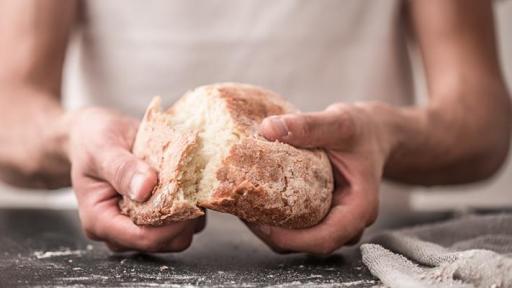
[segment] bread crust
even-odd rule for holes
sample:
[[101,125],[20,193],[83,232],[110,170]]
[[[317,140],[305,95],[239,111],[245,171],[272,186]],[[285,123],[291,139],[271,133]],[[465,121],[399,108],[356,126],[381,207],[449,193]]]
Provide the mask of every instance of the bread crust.
[[[222,101],[234,124],[234,134],[238,137],[236,143],[230,147],[227,155],[216,172],[218,183],[207,198],[198,200],[197,205],[177,199],[177,190],[181,184],[176,178],[178,172],[186,168],[186,159],[196,152],[198,139],[196,132],[177,134],[161,114],[156,113],[155,104],[150,105],[141,125],[133,151],[136,155],[146,161],[159,172],[160,181],[148,202],[138,203],[126,199],[121,203],[122,211],[138,224],[159,225],[170,222],[191,219],[204,214],[203,207],[235,215],[249,222],[273,225],[288,228],[303,228],[312,226],[320,222],[326,215],[331,205],[333,182],[331,166],[326,153],[321,150],[298,149],[288,144],[268,141],[257,133],[257,128],[263,119],[269,116],[297,112],[297,110],[273,92],[249,85],[232,83],[224,83],[200,87],[190,93],[201,93],[201,97],[213,97]],[[179,113],[171,107],[166,113]]]
[[125,197],[120,201],[121,212],[130,217],[135,224],[157,226],[172,222],[188,220],[204,215],[203,210],[188,201],[179,199],[178,192],[182,184],[178,174],[185,169],[187,160],[195,151],[198,145],[197,131],[184,134],[175,132],[169,124],[164,114],[160,114],[160,101],[157,97],[149,106],[141,124],[134,144],[133,151],[134,155],[146,162],[159,173],[159,182],[154,188],[148,201],[140,203]]

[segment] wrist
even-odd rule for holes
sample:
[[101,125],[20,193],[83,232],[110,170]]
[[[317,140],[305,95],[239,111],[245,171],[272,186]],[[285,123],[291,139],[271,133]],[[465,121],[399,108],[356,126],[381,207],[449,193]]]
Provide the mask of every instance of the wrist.
[[373,128],[372,134],[376,137],[379,149],[380,149],[383,156],[383,161],[386,162],[389,157],[397,151],[403,140],[403,137],[398,128],[397,123],[403,120],[403,113],[402,108],[395,107],[382,102],[365,102],[355,104],[364,110],[371,120]]
[[389,149],[385,159],[383,173],[386,178],[403,181],[404,177],[408,177],[412,172],[413,163],[419,159],[425,157],[430,157],[419,151],[425,151],[424,148],[428,146],[431,136],[428,132],[433,130],[430,128],[433,109],[426,107],[399,107],[384,104],[383,109],[375,113],[379,118],[379,122],[388,136],[389,142]]
[[73,112],[61,111],[56,117],[54,122],[51,128],[46,135],[46,143],[48,143],[47,147],[49,148],[47,152],[51,154],[55,157],[65,161],[69,162],[69,143],[71,127],[71,120],[73,116]]
[[39,105],[36,110],[32,110],[33,120],[33,126],[26,129],[32,136],[24,140],[30,142],[24,144],[25,155],[20,159],[19,164],[20,170],[25,183],[21,185],[50,189],[63,187],[70,185],[70,164],[66,154],[67,140],[69,135],[67,125],[66,114],[63,109],[59,105],[52,101],[48,101]]
[[390,105],[382,102],[368,102],[362,104],[373,120],[378,141],[380,145],[384,158],[383,160],[386,167],[389,162],[393,162],[397,159],[401,159],[403,154],[407,153],[409,144],[413,137],[415,142],[423,143],[426,139],[417,139],[429,136],[421,132],[426,130],[426,126],[428,123],[429,113],[428,109],[413,107],[402,107]]
[[70,166],[69,155],[68,151],[70,130],[70,114],[65,111],[60,107],[48,114],[53,116],[53,121],[47,122],[49,125],[45,127],[42,133],[42,156],[40,159],[45,162],[39,164],[40,170],[50,174],[61,175],[68,174]]
[[81,127],[86,120],[90,123],[94,122],[94,117],[87,115],[88,111],[96,108],[83,108],[67,111],[62,111],[62,112],[54,123],[53,130],[49,138],[52,144],[50,146],[54,147],[55,154],[71,163],[73,141],[80,137],[83,129]]

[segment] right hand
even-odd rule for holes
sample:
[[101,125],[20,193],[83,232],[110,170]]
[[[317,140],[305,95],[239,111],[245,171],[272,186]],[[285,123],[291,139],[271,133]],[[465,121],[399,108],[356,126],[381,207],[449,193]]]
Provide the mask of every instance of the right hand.
[[137,226],[126,216],[120,213],[118,202],[122,194],[134,200],[141,202],[147,200],[158,180],[156,171],[143,161],[135,157],[130,151],[137,131],[138,121],[105,109],[95,108],[88,108],[70,113],[69,139],[68,154],[72,166],[71,171],[72,185],[77,198],[81,223],[86,235],[93,240],[104,241],[111,250],[116,251],[133,250],[151,252],[171,252],[182,251],[190,246],[194,234],[202,230],[205,225],[205,217],[186,221],[173,223],[161,227]]

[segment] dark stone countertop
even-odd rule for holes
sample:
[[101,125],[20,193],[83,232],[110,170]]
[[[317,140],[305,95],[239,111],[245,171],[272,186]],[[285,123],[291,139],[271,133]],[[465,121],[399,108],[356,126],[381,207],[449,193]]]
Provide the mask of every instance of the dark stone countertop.
[[[0,287],[81,287],[85,286],[102,287],[359,287],[371,287],[380,284],[361,262],[357,248],[344,248],[330,257],[315,257],[302,254],[284,255],[275,254],[260,242],[239,220],[232,216],[218,213],[209,213],[207,229],[195,237],[192,246],[184,252],[175,254],[141,254],[131,253],[113,254],[103,244],[85,239],[80,229],[77,212],[73,210],[0,209]],[[419,223],[408,218],[409,222]]]

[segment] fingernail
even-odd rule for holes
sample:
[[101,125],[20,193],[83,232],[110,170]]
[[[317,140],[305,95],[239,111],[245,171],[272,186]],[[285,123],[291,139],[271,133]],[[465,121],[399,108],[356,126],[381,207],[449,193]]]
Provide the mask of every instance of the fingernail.
[[282,118],[277,116],[275,117],[268,118],[271,123],[275,138],[281,138],[287,136],[289,133],[288,126],[287,128],[286,124]]
[[130,183],[130,187],[129,196],[132,200],[139,201],[139,202],[144,200],[143,196],[141,192],[142,191],[146,176],[142,173],[138,172],[132,178]]

